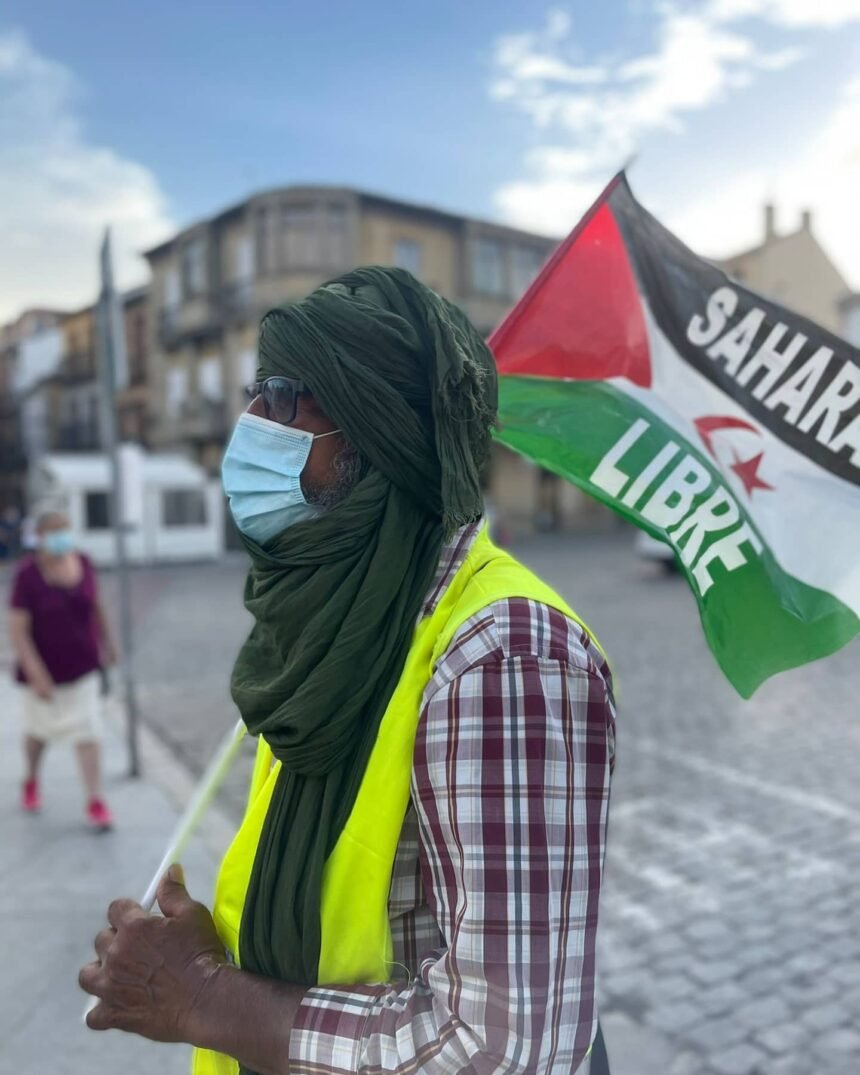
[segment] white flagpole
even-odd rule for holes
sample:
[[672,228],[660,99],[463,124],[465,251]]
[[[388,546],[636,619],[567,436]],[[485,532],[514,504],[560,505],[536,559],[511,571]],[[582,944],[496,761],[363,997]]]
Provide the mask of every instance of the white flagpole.
[[204,773],[169,839],[165,852],[140,902],[144,910],[150,912],[154,904],[159,882],[171,864],[178,861],[189,840],[229,771],[238,752],[246,732],[244,721],[239,719],[222,741]]
[[[170,865],[179,860],[189,840],[222,784],[238,753],[246,732],[246,726],[240,718],[222,741],[198,783],[186,807],[172,832],[164,853],[140,901],[143,911],[150,912],[154,906],[158,885]],[[98,1004],[98,998],[93,997],[88,1001],[84,1011],[83,1018]]]

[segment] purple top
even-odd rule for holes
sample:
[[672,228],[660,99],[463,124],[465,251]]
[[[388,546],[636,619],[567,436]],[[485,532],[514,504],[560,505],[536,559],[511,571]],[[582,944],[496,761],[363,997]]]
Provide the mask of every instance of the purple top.
[[[71,683],[100,668],[100,631],[97,610],[97,592],[95,572],[87,556],[79,554],[83,568],[82,578],[76,586],[68,588],[51,584],[45,580],[33,555],[23,559],[16,572],[11,599],[11,608],[28,611],[31,616],[31,631],[34,644],[54,682],[58,684]],[[28,678],[19,664],[16,668],[16,679],[25,684]]]

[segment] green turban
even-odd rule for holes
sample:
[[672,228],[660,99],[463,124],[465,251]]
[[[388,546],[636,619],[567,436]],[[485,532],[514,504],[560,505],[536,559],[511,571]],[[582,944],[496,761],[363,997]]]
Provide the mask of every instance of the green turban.
[[487,461],[497,402],[497,372],[489,349],[463,313],[402,269],[359,268],[317,289],[303,301],[270,311],[261,322],[258,375],[299,377],[364,460],[360,478],[348,497],[322,516],[293,526],[264,547],[247,542],[252,561],[244,598],[256,623],[235,664],[232,694],[251,733],[264,736],[282,766],[255,859],[240,930],[242,967],[289,983],[315,984],[320,946],[320,891],[323,866],[352,808],[384,712],[400,676],[425,595],[431,586],[444,538],[482,514],[481,473]]

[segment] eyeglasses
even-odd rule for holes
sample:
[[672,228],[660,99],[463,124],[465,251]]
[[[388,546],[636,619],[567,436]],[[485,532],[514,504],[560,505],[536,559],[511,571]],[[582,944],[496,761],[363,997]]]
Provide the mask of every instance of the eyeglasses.
[[301,380],[280,376],[273,376],[247,386],[245,390],[247,396],[251,401],[259,397],[262,401],[265,418],[283,425],[290,425],[296,419],[298,399],[300,395],[307,394],[308,390]]

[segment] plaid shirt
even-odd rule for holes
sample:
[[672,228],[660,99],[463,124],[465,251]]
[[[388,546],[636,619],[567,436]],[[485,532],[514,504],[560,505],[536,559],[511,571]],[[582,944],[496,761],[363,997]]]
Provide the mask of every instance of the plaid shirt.
[[[596,1024],[595,945],[611,771],[614,759],[614,707],[609,667],[588,635],[575,623],[545,605],[517,597],[491,604],[462,625],[437,667],[424,695],[413,760],[411,799],[395,860],[389,904],[395,956],[404,978],[391,984],[309,989],[300,1007],[290,1036],[291,1075],[343,1072],[451,1075],[455,1073],[572,1073],[588,1052]],[[465,557],[478,528],[465,527],[444,550],[437,578],[422,614],[432,612]]]

